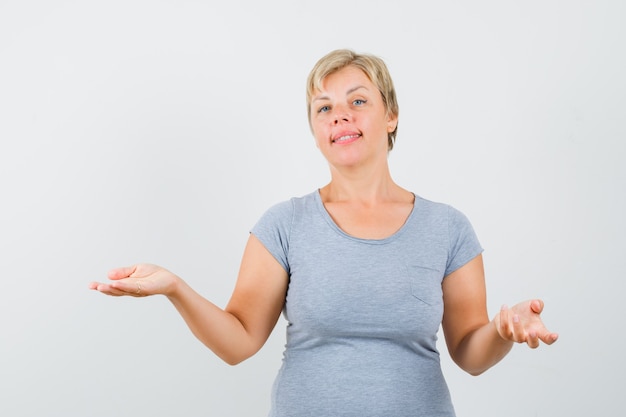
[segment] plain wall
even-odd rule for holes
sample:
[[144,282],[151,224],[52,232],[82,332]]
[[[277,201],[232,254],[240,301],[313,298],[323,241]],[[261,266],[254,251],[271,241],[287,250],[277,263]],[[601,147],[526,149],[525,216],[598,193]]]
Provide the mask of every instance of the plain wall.
[[304,83],[311,66],[327,51],[345,47],[382,56],[394,77],[400,105],[399,136],[389,161],[396,182],[426,198],[451,204],[469,216],[485,249],[489,312],[493,316],[502,305],[540,296],[546,302],[544,322],[562,336],[555,345],[534,350],[518,345],[504,361],[480,377],[469,377],[451,362],[441,338],[442,364],[459,417],[624,415],[623,385],[625,341],[623,319],[626,213],[625,123],[626,109],[626,3],[622,1],[278,1],[1,1],[0,6],[0,263],[0,416],[264,416],[268,412],[270,387],[280,365],[285,333],[282,319],[263,350],[236,368],[224,364],[193,337],[166,298],[110,298],[86,289],[91,280],[105,280],[108,269],[143,261],[160,264],[185,278],[199,292],[223,307],[231,294],[248,231],[269,205],[322,187],[329,179],[327,166],[315,146],[306,119]]

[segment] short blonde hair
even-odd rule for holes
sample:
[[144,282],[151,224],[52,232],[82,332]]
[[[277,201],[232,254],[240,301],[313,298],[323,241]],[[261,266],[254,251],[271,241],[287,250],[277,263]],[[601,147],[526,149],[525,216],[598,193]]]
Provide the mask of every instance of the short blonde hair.
[[[399,114],[399,109],[395,89],[390,75],[386,65],[382,59],[376,56],[369,54],[360,54],[348,49],[339,49],[330,52],[319,60],[312,69],[307,79],[307,88],[306,92],[307,108],[307,114],[310,126],[311,124],[311,102],[314,92],[321,89],[321,85],[324,79],[330,75],[348,66],[353,66],[362,70],[370,80],[379,90],[388,116],[393,116],[397,118]],[[388,151],[392,150],[394,145],[397,132],[397,123],[394,131],[388,134]]]

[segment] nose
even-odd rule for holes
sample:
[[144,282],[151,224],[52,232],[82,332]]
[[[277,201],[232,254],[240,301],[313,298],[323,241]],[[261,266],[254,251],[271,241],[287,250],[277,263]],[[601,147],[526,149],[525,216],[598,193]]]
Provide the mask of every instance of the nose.
[[336,109],[334,114],[333,121],[335,125],[338,124],[343,121],[348,122],[350,119],[350,114],[344,109]]

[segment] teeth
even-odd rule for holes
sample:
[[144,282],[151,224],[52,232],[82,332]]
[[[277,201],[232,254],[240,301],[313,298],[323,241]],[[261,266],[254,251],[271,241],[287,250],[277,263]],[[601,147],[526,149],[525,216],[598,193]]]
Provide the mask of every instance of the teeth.
[[355,138],[359,136],[358,134],[353,134],[355,135],[349,135],[340,137],[335,139],[334,142],[338,142],[343,141],[350,139]]

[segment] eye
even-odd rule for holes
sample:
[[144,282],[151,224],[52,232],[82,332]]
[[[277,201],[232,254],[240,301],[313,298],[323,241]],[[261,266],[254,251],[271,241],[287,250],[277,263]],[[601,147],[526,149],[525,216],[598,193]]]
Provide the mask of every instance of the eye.
[[362,99],[355,99],[353,102],[353,104],[357,106],[361,106],[367,102],[366,100]]
[[324,106],[323,106],[318,109],[318,113],[324,113],[329,111],[330,110],[330,106],[326,105]]

